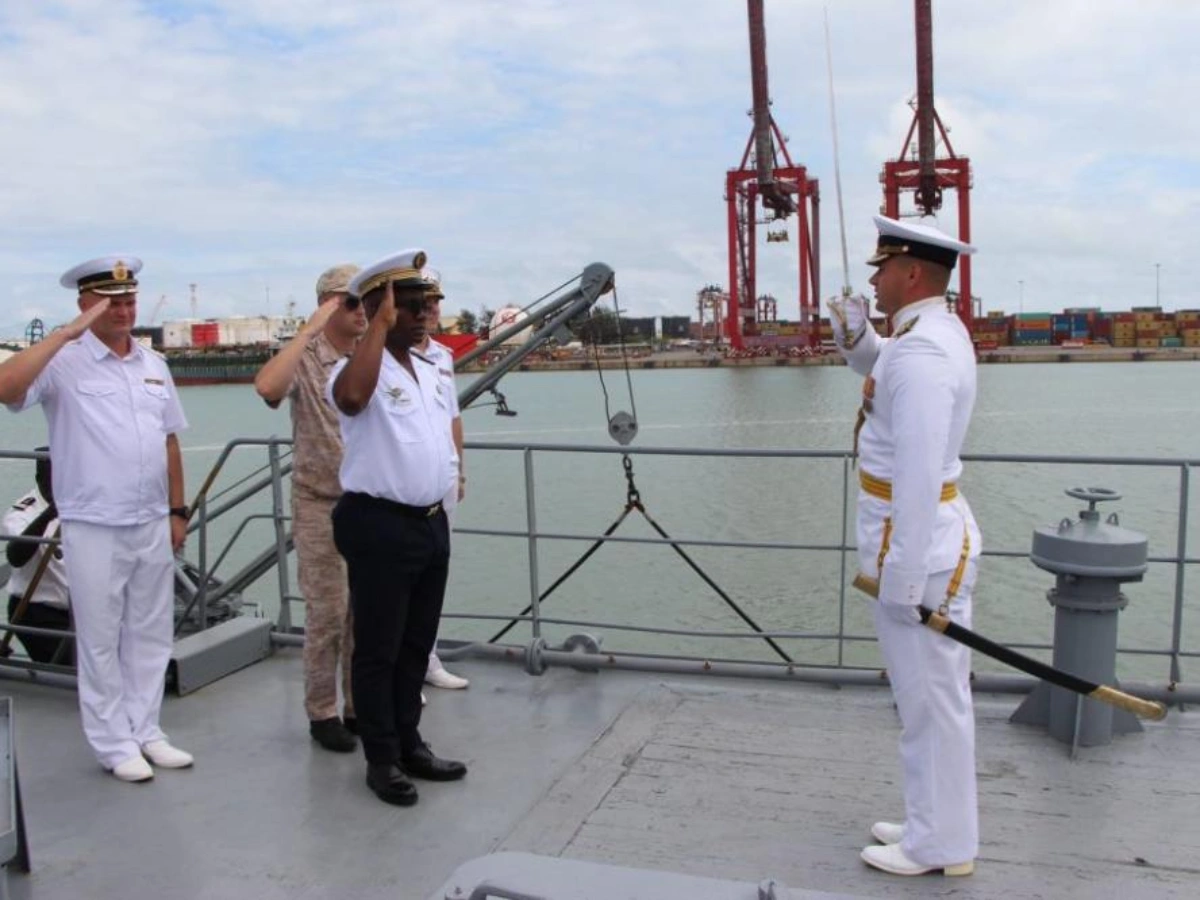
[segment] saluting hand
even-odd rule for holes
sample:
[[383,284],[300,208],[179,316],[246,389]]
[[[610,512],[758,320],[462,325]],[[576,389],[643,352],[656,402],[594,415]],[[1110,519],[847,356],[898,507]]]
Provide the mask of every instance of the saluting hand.
[[111,301],[107,298],[89,307],[67,325],[63,326],[62,330],[71,341],[77,338],[90,328],[91,324],[108,310]]
[[394,294],[394,289],[393,282],[389,281],[385,284],[384,291],[384,296],[375,316],[381,320],[389,332],[397,322],[398,314]]
[[306,333],[311,337],[322,331],[332,316],[338,309],[342,302],[339,297],[333,296],[321,303],[306,323],[305,328]]

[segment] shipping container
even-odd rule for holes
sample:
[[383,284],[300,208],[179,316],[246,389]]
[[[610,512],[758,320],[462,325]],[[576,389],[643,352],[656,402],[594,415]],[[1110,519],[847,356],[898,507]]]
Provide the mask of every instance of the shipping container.
[[1052,333],[1048,330],[1023,330],[1014,330],[1012,336],[1012,344],[1015,346],[1026,346],[1049,345],[1052,343]]
[[690,317],[686,316],[663,316],[661,319],[662,334],[664,338],[686,338],[689,333]]
[[208,347],[215,346],[219,343],[220,333],[220,327],[218,322],[213,321],[209,322],[196,322],[191,325],[191,347]]

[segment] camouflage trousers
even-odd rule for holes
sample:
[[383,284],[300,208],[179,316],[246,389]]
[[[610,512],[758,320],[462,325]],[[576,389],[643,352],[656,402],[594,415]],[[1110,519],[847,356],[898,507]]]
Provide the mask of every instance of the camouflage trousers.
[[340,674],[345,717],[354,717],[351,683],[351,661],[353,649],[353,637],[347,573],[345,562],[334,545],[331,512],[336,502],[292,489],[292,529],[298,567],[299,588],[305,600],[305,639],[303,652],[306,714],[312,722],[338,716],[338,683]]

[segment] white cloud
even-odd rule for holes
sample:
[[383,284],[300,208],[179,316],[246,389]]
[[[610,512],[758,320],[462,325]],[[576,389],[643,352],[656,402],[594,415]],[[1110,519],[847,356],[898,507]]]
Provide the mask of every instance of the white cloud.
[[[197,283],[201,315],[262,311],[269,284],[274,312],[290,297],[306,308],[316,274],[333,260],[373,258],[399,246],[423,243],[447,278],[451,306],[475,307],[538,295],[598,259],[617,269],[623,304],[635,313],[692,312],[697,288],[727,279],[723,172],[737,162],[749,133],[750,81],[744,6],[722,0],[584,3],[545,0],[433,2],[293,0],[9,0],[0,10],[0,266],[0,333],[18,331],[33,312],[55,322],[70,314],[72,298],[56,286],[58,273],[83,258],[127,246],[146,258],[144,317],[165,292],[169,317],[187,314],[188,283]],[[936,103],[957,151],[972,159],[976,290],[990,307],[1016,307],[1017,281],[1024,281],[1025,305],[1053,309],[1096,297],[1112,308],[1152,300],[1154,264],[1160,262],[1164,303],[1200,307],[1190,243],[1200,205],[1200,120],[1188,108],[1200,81],[1191,59],[1200,8],[1166,1],[935,5]],[[897,153],[910,120],[914,73],[911,4],[876,0],[843,0],[830,8],[852,284],[864,288],[881,162]],[[831,294],[841,283],[821,2],[766,3],[773,110],[795,159],[822,181],[822,283]],[[780,296],[780,315],[794,317],[795,244],[761,250],[760,288]]]

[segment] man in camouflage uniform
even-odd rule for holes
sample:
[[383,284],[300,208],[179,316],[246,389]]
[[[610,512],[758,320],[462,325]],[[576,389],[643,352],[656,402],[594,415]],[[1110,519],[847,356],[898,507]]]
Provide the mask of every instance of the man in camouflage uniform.
[[[262,367],[255,380],[256,390],[273,409],[289,396],[293,425],[292,531],[297,558],[300,590],[305,599],[305,643],[304,647],[305,703],[312,737],[324,748],[342,753],[354,751],[356,726],[350,682],[352,639],[346,566],[333,541],[331,511],[342,492],[338,474],[344,452],[336,413],[324,400],[324,388],[335,362],[348,355],[367,328],[367,321],[359,299],[348,297],[347,286],[359,267],[339,264],[323,273],[316,284],[318,309],[291,342]],[[341,671],[344,719],[338,716],[338,675]]]

